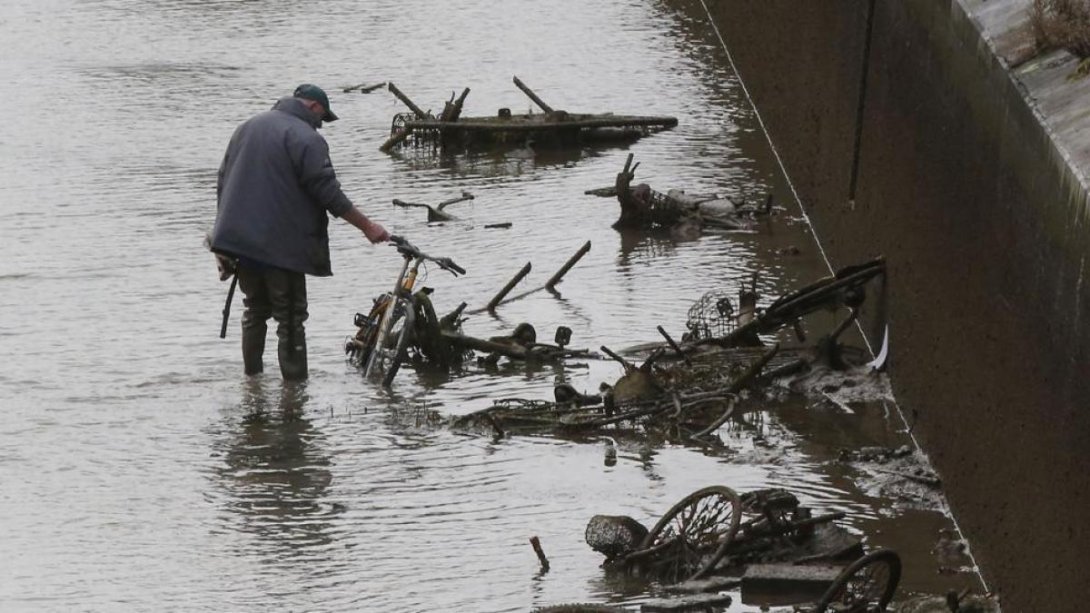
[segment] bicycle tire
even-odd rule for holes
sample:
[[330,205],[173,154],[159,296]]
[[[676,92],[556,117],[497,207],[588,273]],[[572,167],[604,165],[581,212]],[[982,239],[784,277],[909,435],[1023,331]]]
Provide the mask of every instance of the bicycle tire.
[[832,275],[817,280],[783,295],[769,305],[768,309],[773,309],[799,297],[824,288],[835,282],[854,276],[860,273],[867,273],[863,276],[876,276],[885,271],[885,262],[882,257],[863,264],[845,267],[837,271]]
[[401,320],[401,328],[398,334],[393,354],[383,375],[382,386],[388,388],[397,374],[402,364],[407,358],[408,347],[412,337],[415,323],[415,315],[412,303],[406,303],[403,316],[395,319],[394,324]]
[[[878,266],[860,268],[842,276],[825,278],[778,300],[765,309],[763,317],[774,317],[784,315],[791,319],[801,316],[825,306],[826,299],[835,294],[850,288],[855,289],[860,287],[884,271],[884,267]],[[795,310],[804,312],[795,314]]]
[[[387,369],[391,353],[388,349],[391,345],[391,341],[399,336],[397,325],[404,315],[403,301],[399,298],[387,307],[383,317],[379,322],[371,346],[369,360],[365,371],[368,377],[373,380],[384,376]],[[382,328],[388,324],[388,328],[385,335],[382,334]]]
[[[901,560],[895,551],[888,549],[879,549],[862,556],[843,569],[818,602],[812,613],[871,613],[884,611],[894,596],[901,574]],[[874,581],[874,572],[881,572],[881,567],[886,568],[884,583],[878,584]]]
[[[649,532],[640,545],[640,550],[648,550],[657,546],[662,547],[672,538],[680,540],[680,555],[695,553],[696,559],[677,561],[666,571],[673,571],[663,578],[677,582],[699,579],[708,573],[723,558],[739,529],[741,516],[741,503],[738,494],[727,486],[709,486],[689,494],[668,510]],[[699,519],[701,503],[710,500],[714,506],[718,502],[729,506],[728,525],[720,532],[715,532],[715,525],[698,525],[693,520]],[[711,529],[710,535],[715,537],[714,550],[709,557],[700,553],[699,541],[709,534],[686,534],[694,527]],[[720,513],[713,508],[713,519]],[[673,523],[678,519],[682,520],[681,526]],[[698,546],[690,549],[689,545],[694,543]],[[687,517],[683,514],[687,510],[691,510]]]

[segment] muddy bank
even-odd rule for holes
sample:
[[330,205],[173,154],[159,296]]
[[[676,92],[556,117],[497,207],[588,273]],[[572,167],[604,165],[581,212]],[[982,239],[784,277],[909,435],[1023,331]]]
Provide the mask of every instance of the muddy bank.
[[[997,52],[1018,47],[1024,2],[868,2],[829,4],[727,0],[707,5],[834,266],[883,253],[889,264],[888,310],[895,392],[905,412],[918,418],[915,432],[946,482],[951,505],[992,588],[1001,591],[1010,610],[1075,610],[1085,597],[1079,552],[1090,544],[1090,533],[1082,519],[1090,493],[1074,486],[1090,458],[1090,420],[1082,410],[1089,395],[1090,331],[1083,320],[1090,291],[1082,278],[1090,244],[1084,233],[1087,207],[1083,151],[1070,148],[1086,130],[1074,100],[1088,85],[1054,72],[1071,59],[1059,54],[1028,61],[1014,72]],[[706,8],[699,2],[683,4],[695,19]]]

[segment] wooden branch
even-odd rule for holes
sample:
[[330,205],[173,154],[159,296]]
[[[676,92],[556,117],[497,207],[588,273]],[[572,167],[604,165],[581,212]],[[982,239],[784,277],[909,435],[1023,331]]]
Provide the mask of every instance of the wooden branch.
[[364,94],[369,93],[382,87],[386,86],[386,82],[376,83],[377,84],[368,85],[365,83],[342,88],[345,93],[358,90],[359,92]]

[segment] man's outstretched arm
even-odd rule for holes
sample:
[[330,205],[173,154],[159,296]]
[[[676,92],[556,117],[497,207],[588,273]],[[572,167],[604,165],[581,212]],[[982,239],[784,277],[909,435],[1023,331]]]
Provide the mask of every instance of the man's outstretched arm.
[[374,244],[384,242],[389,239],[389,234],[384,227],[379,224],[368,219],[358,208],[354,205],[339,217],[361,230],[367,239]]

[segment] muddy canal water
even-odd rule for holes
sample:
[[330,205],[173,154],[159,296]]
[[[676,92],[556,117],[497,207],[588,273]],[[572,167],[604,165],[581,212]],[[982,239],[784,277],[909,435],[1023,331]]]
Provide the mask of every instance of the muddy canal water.
[[[606,576],[582,536],[587,520],[595,513],[627,514],[649,525],[682,496],[702,486],[787,487],[818,512],[846,511],[844,525],[874,546],[893,546],[906,560],[905,591],[939,591],[972,583],[965,560],[932,552],[951,523],[940,509],[912,509],[870,490],[853,469],[833,461],[839,448],[909,442],[893,405],[803,401],[773,405],[722,432],[727,447],[716,452],[625,439],[615,465],[606,465],[602,440],[462,435],[428,422],[422,407],[451,417],[479,409],[502,397],[549,398],[558,379],[589,391],[621,374],[613,361],[565,367],[476,369],[442,381],[403,372],[389,394],[364,381],[340,353],[354,315],[391,284],[400,262],[392,248],[370,246],[344,223],[331,226],[335,277],[310,281],[310,382],[302,392],[286,398],[275,370],[253,382],[241,376],[237,302],[227,341],[217,339],[225,289],[201,243],[214,215],[215,170],[233,126],[306,80],[325,85],[342,120],[323,129],[346,191],[368,214],[433,254],[451,256],[470,272],[462,279],[432,269],[426,280],[440,309],[483,305],[526,261],[534,264],[525,288],[539,285],[587,240],[593,249],[564,279],[559,298],[541,292],[464,323],[477,337],[504,333],[526,320],[548,339],[558,324],[573,329],[572,347],[621,347],[657,339],[656,324],[680,334],[690,304],[712,288],[734,292],[756,271],[763,300],[829,272],[699,2],[330,0],[320,2],[193,0],[6,0],[0,12],[7,119],[0,124],[0,342],[5,366],[0,372],[0,610],[378,611],[523,611],[546,604],[582,600],[637,605],[654,587]],[[340,86],[390,80],[427,110],[470,86],[465,115],[492,115],[500,106],[526,112],[532,103],[511,84],[516,74],[556,109],[678,116],[680,126],[627,147],[551,152],[517,149],[502,155],[433,155],[428,150],[377,151],[402,105],[387,92],[341,93]],[[613,231],[617,201],[583,195],[586,189],[610,185],[629,151],[641,162],[638,179],[658,187],[759,197],[772,190],[785,211],[755,231],[683,241]],[[462,220],[429,226],[421,209],[396,209],[391,200],[437,203],[466,190],[477,198],[450,208]],[[543,574],[527,540],[538,535],[553,565]],[[297,419],[282,419],[285,405],[298,410]],[[730,610],[756,610],[738,601]]]

